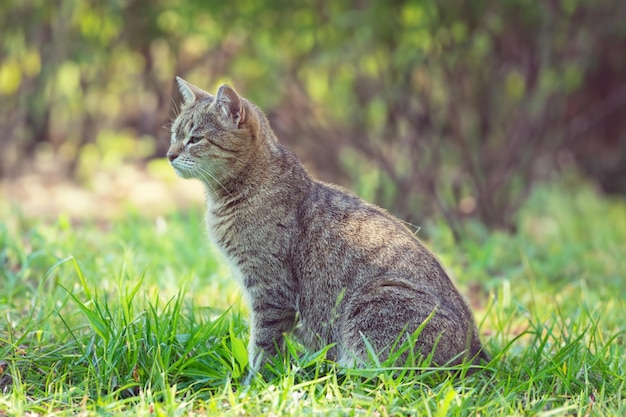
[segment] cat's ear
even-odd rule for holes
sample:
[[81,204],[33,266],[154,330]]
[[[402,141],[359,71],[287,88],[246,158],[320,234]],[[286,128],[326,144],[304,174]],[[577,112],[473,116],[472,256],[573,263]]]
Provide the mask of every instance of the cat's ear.
[[233,88],[226,84],[222,84],[218,89],[215,102],[218,110],[220,114],[230,127],[235,128],[239,127],[244,122],[245,116],[245,108],[242,99]]
[[179,90],[184,99],[184,103],[187,104],[192,103],[199,100],[212,97],[209,93],[192,84],[177,76],[176,80],[178,84]]

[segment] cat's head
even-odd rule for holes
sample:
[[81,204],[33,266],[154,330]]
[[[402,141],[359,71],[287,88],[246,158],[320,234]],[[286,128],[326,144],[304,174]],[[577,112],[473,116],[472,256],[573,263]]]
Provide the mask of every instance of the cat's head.
[[231,87],[225,84],[220,86],[216,94],[212,95],[177,76],[178,85],[184,101],[180,112],[171,125],[171,144],[166,156],[178,175],[184,178],[198,178],[212,187],[221,186],[221,182],[231,176],[237,175],[238,170],[243,169],[260,144],[260,117],[258,109],[241,96]]

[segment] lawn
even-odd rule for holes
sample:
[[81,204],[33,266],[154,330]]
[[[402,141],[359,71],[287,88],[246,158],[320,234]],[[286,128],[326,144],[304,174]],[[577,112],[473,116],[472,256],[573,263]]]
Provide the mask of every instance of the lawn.
[[487,368],[469,377],[451,377],[424,366],[390,370],[383,364],[357,371],[338,369],[324,358],[324,352],[305,352],[291,340],[288,353],[269,370],[268,377],[243,385],[247,361],[245,350],[248,334],[245,309],[237,287],[206,241],[201,207],[154,217],[128,207],[116,220],[76,221],[62,215],[52,222],[26,217],[16,207],[3,207],[0,234],[0,416],[77,415],[179,416],[186,415],[362,415],[366,416],[429,415],[626,415],[626,346],[626,203],[601,197],[588,185],[561,183],[538,187],[521,211],[515,236],[486,230],[479,225],[469,225],[461,243],[454,243],[445,223],[424,224],[418,235],[438,254],[473,307],[486,346],[494,358]]

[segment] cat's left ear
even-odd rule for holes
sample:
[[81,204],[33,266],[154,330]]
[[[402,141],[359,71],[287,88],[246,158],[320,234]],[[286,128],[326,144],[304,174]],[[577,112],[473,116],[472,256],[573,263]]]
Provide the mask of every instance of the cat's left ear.
[[223,84],[218,89],[215,102],[220,114],[229,126],[233,128],[237,128],[245,121],[245,108],[242,100],[235,90],[227,84]]
[[179,90],[184,99],[184,103],[187,104],[207,98],[213,97],[209,93],[192,84],[177,76],[176,80],[178,84]]

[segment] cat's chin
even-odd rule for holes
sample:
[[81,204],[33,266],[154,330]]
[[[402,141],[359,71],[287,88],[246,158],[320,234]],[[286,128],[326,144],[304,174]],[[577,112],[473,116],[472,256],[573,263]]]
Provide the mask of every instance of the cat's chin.
[[187,170],[183,170],[174,166],[173,167],[175,172],[178,177],[180,177],[184,179],[192,179],[197,177]]

